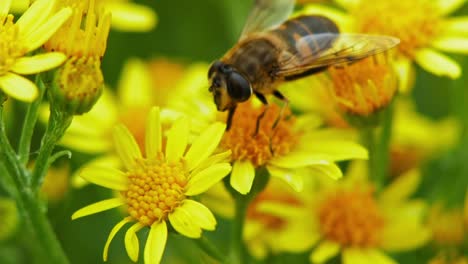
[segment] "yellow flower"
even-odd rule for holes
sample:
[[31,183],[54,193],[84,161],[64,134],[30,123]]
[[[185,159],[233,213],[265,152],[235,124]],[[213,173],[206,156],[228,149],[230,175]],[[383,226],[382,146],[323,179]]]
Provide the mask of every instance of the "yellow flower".
[[314,5],[309,5],[303,12],[308,14],[319,13],[327,16],[335,20],[343,32],[354,32],[389,35],[399,38],[401,42],[397,48],[398,52],[397,69],[399,76],[401,91],[406,91],[411,87],[412,71],[412,61],[417,62],[422,68],[436,75],[457,78],[461,75],[461,67],[454,60],[439,51],[467,54],[468,50],[468,39],[466,35],[466,25],[468,18],[464,17],[447,18],[447,16],[463,5],[465,0],[446,1],[442,0],[425,0],[403,1],[382,0],[371,3],[360,0],[335,0],[338,4],[346,10],[348,14],[329,7]]
[[30,102],[34,100],[38,95],[38,91],[35,84],[21,75],[29,75],[47,71],[58,66],[64,62],[65,56],[59,52],[52,52],[28,56],[28,53],[37,49],[53,35],[71,15],[71,10],[66,7],[54,13],[55,0],[37,0],[15,23],[13,15],[8,14],[12,0],[4,0],[0,2],[0,89],[7,94],[19,100]]
[[49,202],[53,202],[60,201],[66,194],[68,190],[69,186],[69,179],[71,174],[70,171],[70,167],[68,163],[66,163],[55,167],[50,167],[48,170],[43,183],[41,187],[41,192]]
[[265,167],[271,176],[279,178],[290,184],[295,190],[300,191],[303,185],[302,177],[305,169],[313,174],[324,174],[336,179],[343,175],[335,162],[350,159],[367,159],[367,151],[361,146],[351,141],[342,139],[344,134],[336,131],[318,130],[314,129],[320,125],[320,121],[313,117],[301,117],[296,120],[294,116],[288,113],[278,122],[277,126],[273,129],[273,124],[279,115],[280,110],[278,106],[273,104],[269,107],[261,121],[258,132],[255,136],[257,118],[263,111],[264,107],[254,107],[250,101],[239,105],[233,118],[231,129],[225,133],[221,147],[232,151],[233,170],[230,179],[230,183],[233,188],[242,194],[246,194],[250,192],[257,168]]
[[1,229],[0,234],[0,241],[6,240],[10,238],[15,232],[19,223],[18,212],[15,201],[8,198],[0,197],[0,225]]
[[339,181],[331,181],[325,178],[321,178],[321,184],[310,186],[308,192],[301,193],[301,200],[308,210],[299,210],[295,207],[272,204],[263,206],[262,211],[284,218],[302,232],[297,232],[288,239],[292,241],[301,241],[297,248],[309,248],[314,247],[310,256],[311,263],[324,263],[329,259],[341,253],[342,262],[347,264],[362,263],[374,263],[378,264],[397,263],[384,252],[396,252],[414,249],[423,245],[429,241],[431,234],[429,229],[422,224],[426,206],[422,200],[410,200],[409,198],[416,189],[420,180],[420,175],[416,170],[401,176],[378,195],[374,194],[374,188],[367,178],[366,166],[365,162],[355,162],[350,167],[348,173],[344,179]]
[[204,192],[213,185],[218,182],[230,172],[231,166],[226,161],[229,157],[229,152],[225,152],[215,155],[211,155],[220,142],[225,126],[220,123],[216,123],[207,128],[191,145],[187,151],[189,124],[186,118],[178,119],[168,132],[166,148],[163,150],[160,116],[158,108],[153,108],[149,115],[146,129],[145,150],[143,155],[131,133],[122,125],[116,127],[114,134],[115,147],[124,166],[125,170],[119,170],[115,168],[95,167],[86,167],[79,174],[88,181],[120,192],[122,197],[109,199],[82,208],[73,214],[72,219],[74,219],[121,206],[126,206],[128,215],[113,228],[105,245],[103,256],[105,262],[108,257],[108,249],[111,241],[118,231],[126,224],[130,222],[137,222],[126,231],[125,240],[125,247],[130,258],[134,261],[138,260],[139,243],[136,232],[145,227],[150,227],[149,233],[144,252],[144,263],[159,263],[165,247],[168,231],[167,224],[168,220],[173,228],[182,235],[192,238],[200,238],[202,230],[215,230],[216,220],[210,211],[204,205],[189,198]]
[[464,219],[464,215],[463,208],[453,208],[449,209],[443,207],[441,203],[437,203],[432,206],[428,218],[428,226],[432,229],[433,235],[433,240],[438,244],[442,246],[460,246],[464,241],[468,235],[468,231],[465,226]]

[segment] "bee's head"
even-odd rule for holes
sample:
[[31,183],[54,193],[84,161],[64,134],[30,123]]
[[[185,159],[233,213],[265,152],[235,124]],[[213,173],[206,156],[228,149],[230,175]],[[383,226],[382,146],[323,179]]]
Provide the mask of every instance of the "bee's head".
[[233,67],[220,61],[215,61],[210,68],[208,73],[208,77],[211,83],[209,91],[213,93],[215,103],[219,111],[223,111],[235,107],[237,103],[245,101],[250,98],[252,92],[252,88],[248,80]]

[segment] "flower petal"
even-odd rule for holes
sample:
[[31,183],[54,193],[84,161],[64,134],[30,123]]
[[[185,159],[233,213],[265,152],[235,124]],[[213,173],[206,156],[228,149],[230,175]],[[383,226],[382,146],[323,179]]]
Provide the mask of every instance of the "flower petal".
[[173,213],[169,214],[168,218],[169,218],[171,224],[175,230],[181,234],[190,238],[197,238],[201,237],[202,230],[199,226],[192,222],[191,216],[185,210],[180,207],[177,207],[174,211]]
[[131,217],[126,217],[114,226],[110,233],[106,242],[105,245],[103,252],[103,261],[106,262],[108,258],[108,250],[111,242],[119,230],[127,223],[131,222]]
[[418,64],[427,71],[432,73],[438,76],[447,76],[453,79],[460,78],[462,70],[459,64],[452,59],[432,49],[420,49],[416,54],[415,58]]
[[369,249],[367,253],[368,257],[370,258],[372,263],[379,264],[397,264],[397,262],[381,251],[376,249]]
[[292,169],[283,169],[273,166],[267,166],[267,169],[271,176],[274,177],[278,178],[284,181],[290,185],[294,190],[295,191],[300,192],[303,190],[303,186],[304,184],[302,175],[299,175],[296,170]]
[[97,213],[117,207],[122,205],[125,203],[122,199],[118,198],[112,198],[110,199],[105,200],[95,203],[91,204],[76,211],[71,217],[72,221],[73,220],[86,216]]
[[156,222],[152,224],[150,230],[144,250],[144,264],[159,264],[164,252],[168,234],[166,222],[162,221],[160,222]]
[[338,9],[329,7],[324,5],[316,4],[308,4],[300,14],[311,15],[322,15],[333,20],[337,24],[341,31],[346,32],[352,32],[353,28],[353,21],[351,17]]
[[231,154],[232,153],[231,150],[229,150],[224,152],[213,155],[209,157],[203,161],[192,171],[192,175],[196,174],[201,171],[215,164],[220,163],[230,162]]
[[107,188],[119,191],[124,191],[128,189],[128,179],[125,173],[119,170],[113,168],[99,167],[94,166],[94,167],[84,167],[80,173],[80,177],[81,177],[88,181],[101,186]]
[[25,43],[25,48],[28,52],[36,49],[45,43],[62,25],[72,14],[72,9],[67,7],[62,9],[58,12],[52,17],[47,19],[47,21],[33,31],[26,35],[22,36],[21,42]]
[[310,154],[306,152],[292,152],[287,155],[281,157],[277,157],[271,160],[269,164],[282,168],[297,168],[309,166],[314,165],[328,165],[332,163],[327,156],[322,155]]
[[456,17],[448,18],[443,21],[443,25],[441,26],[442,34],[448,36],[457,36],[464,35],[468,34],[468,16],[458,16]]
[[394,61],[394,67],[396,72],[398,76],[399,84],[399,89],[402,93],[406,93],[409,92],[410,88],[412,88],[414,81],[414,70],[412,64],[412,63],[409,59],[405,58],[401,58]]
[[113,28],[123,31],[140,32],[148,31],[152,30],[155,26],[157,22],[157,16],[155,12],[150,8],[145,6],[127,2],[110,2],[106,3],[106,7],[112,15],[112,20],[111,24]]
[[417,189],[421,180],[421,173],[417,170],[412,170],[402,175],[392,182],[392,184],[386,187],[380,195],[379,200],[387,205],[389,203],[394,204],[402,202],[414,193]]
[[66,56],[60,52],[50,52],[36,55],[29,57],[23,57],[16,60],[14,65],[12,66],[11,71],[20,74],[26,75],[31,74],[35,74],[41,72],[47,71],[56,67],[62,64],[66,60]]
[[152,103],[152,83],[151,76],[144,62],[138,59],[134,58],[129,58],[125,64],[122,71],[118,86],[118,96],[122,101],[123,107],[140,106],[150,106]]
[[250,161],[236,161],[234,163],[230,178],[230,183],[232,187],[240,193],[245,195],[250,192],[254,180],[255,174],[255,169]]
[[[84,166],[89,167],[104,167],[115,168],[119,167],[121,163],[119,159],[116,155],[110,155],[104,155],[90,161]],[[80,176],[80,173],[82,173],[82,170],[79,170],[73,174],[72,177],[71,185],[75,188],[80,188],[88,184],[89,182]]]
[[466,1],[467,0],[435,0],[434,3],[437,9],[436,9],[438,14],[442,15],[446,15],[451,13],[455,11],[461,7]]
[[355,248],[345,248],[342,253],[342,263],[345,264],[374,264],[368,257],[365,249]]
[[179,160],[183,155],[187,147],[189,134],[189,122],[187,118],[183,117],[178,119],[171,128],[168,132],[167,138],[166,153],[166,157],[168,162],[175,162]]
[[0,17],[8,15],[12,0],[5,0],[0,2]]
[[30,34],[36,28],[40,25],[44,23],[44,22],[49,16],[55,4],[55,0],[50,1],[46,0],[41,0],[37,1],[34,1],[31,5],[22,15],[16,23],[20,30],[20,34],[24,36]]
[[122,161],[122,162],[127,169],[132,169],[135,164],[136,159],[141,159],[142,157],[139,146],[130,132],[126,127],[120,124],[115,127],[113,133],[114,142],[116,151]]
[[146,130],[145,135],[145,149],[147,158],[155,157],[162,149],[162,132],[160,116],[160,111],[159,107],[153,107],[150,111],[148,118]]
[[219,122],[216,123],[207,128],[192,144],[190,148],[185,156],[185,159],[188,165],[189,170],[192,170],[196,167],[205,159],[212,154],[212,153],[217,147],[225,131],[226,125]]
[[448,52],[458,53],[463,54],[468,54],[468,38],[466,37],[442,37],[437,39],[432,42],[432,46],[437,49],[440,50]]
[[136,262],[138,261],[139,251],[139,241],[136,232],[140,230],[143,226],[141,223],[137,222],[126,231],[124,242],[125,240],[125,246],[127,253],[129,257],[132,261]]
[[216,224],[217,223],[215,218],[211,211],[204,205],[200,203],[193,200],[187,199],[185,199],[181,207],[182,208],[191,216],[193,222],[195,223],[203,229],[210,230],[215,230]]
[[325,140],[309,142],[311,143],[306,147],[309,153],[320,153],[325,156],[332,161],[341,161],[351,159],[368,159],[368,152],[366,148],[355,142],[343,140],[331,139],[333,140]]
[[14,98],[22,101],[31,102],[37,97],[38,93],[38,89],[35,84],[28,79],[18,75],[11,73],[6,73],[0,76],[0,87],[5,93]]
[[229,163],[218,163],[207,168],[195,174],[190,178],[185,194],[189,196],[197,195],[204,192],[217,183],[226,176],[228,175],[232,168]]
[[310,256],[310,261],[313,263],[324,263],[331,258],[335,256],[339,253],[340,247],[338,243],[327,240],[322,242],[315,248]]

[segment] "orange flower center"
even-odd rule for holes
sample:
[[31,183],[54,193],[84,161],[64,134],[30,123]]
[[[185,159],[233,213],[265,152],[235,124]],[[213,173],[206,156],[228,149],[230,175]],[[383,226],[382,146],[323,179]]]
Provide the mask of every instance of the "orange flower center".
[[322,234],[325,238],[336,242],[343,246],[368,247],[379,245],[380,240],[379,236],[384,225],[384,221],[371,191],[359,190],[349,190],[347,191],[341,190],[328,196],[321,205],[318,210],[318,215]]
[[464,225],[464,220],[463,213],[462,209],[448,209],[442,210],[442,207],[438,204],[433,207],[429,215],[428,224],[432,230],[433,236],[434,241],[441,245],[448,246],[454,246],[461,245],[466,237],[467,231]]
[[388,59],[386,54],[381,54],[360,61],[350,65],[345,65],[341,67],[333,67],[328,70],[333,82],[333,90],[338,106],[346,112],[366,116],[382,108],[389,104],[393,97],[397,88],[397,81],[396,76],[388,63]]
[[357,30],[361,32],[373,34],[383,34],[397,37],[402,41],[398,47],[399,51],[405,56],[412,58],[418,49],[429,46],[432,40],[438,35],[441,22],[440,16],[434,4],[435,1],[428,0],[395,1],[389,0],[374,1],[371,5],[366,1],[360,1],[360,4],[350,12],[352,16],[356,18]]
[[142,159],[137,161],[137,166],[126,173],[129,181],[128,190],[122,193],[126,200],[129,215],[142,224],[148,226],[156,221],[165,220],[168,214],[178,207],[185,198],[185,187],[188,181],[188,170],[184,162],[168,163],[161,152],[155,159]]
[[14,15],[9,15],[5,16],[0,16],[0,76],[7,73],[18,58],[24,55],[26,51],[22,46],[18,39],[19,37],[19,30],[17,26],[13,23]]
[[145,140],[146,122],[149,111],[149,107],[142,106],[138,107],[139,106],[133,106],[120,113],[119,118],[121,123],[123,123],[129,130],[135,139],[139,146],[143,154],[145,151]]
[[249,103],[239,104],[233,119],[231,129],[225,133],[221,143],[221,147],[232,150],[232,160],[249,160],[256,168],[265,164],[273,157],[284,155],[290,152],[291,148],[297,143],[299,135],[292,128],[294,123],[294,119],[285,117],[291,113],[288,111],[273,130],[273,125],[279,115],[280,111],[279,106],[273,104],[269,106],[263,118],[261,119],[258,132],[255,136],[256,123],[259,116],[264,110],[264,106],[256,108]]

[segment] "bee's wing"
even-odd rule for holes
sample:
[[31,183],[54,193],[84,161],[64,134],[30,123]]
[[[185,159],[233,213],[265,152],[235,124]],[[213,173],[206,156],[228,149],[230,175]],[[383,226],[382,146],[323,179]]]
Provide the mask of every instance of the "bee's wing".
[[388,36],[345,33],[320,33],[318,34],[313,34],[302,37],[296,41],[295,52],[284,52],[281,57],[279,63],[279,69],[276,74],[283,77],[291,76],[303,73],[309,70],[320,68],[325,68],[332,65],[345,63],[349,63],[383,52],[399,44],[400,40],[396,38]]
[[256,32],[260,32],[268,30],[273,28],[279,25],[287,19],[292,12],[295,4],[295,0],[255,0],[254,5],[247,19],[240,38],[241,39],[250,34]]

